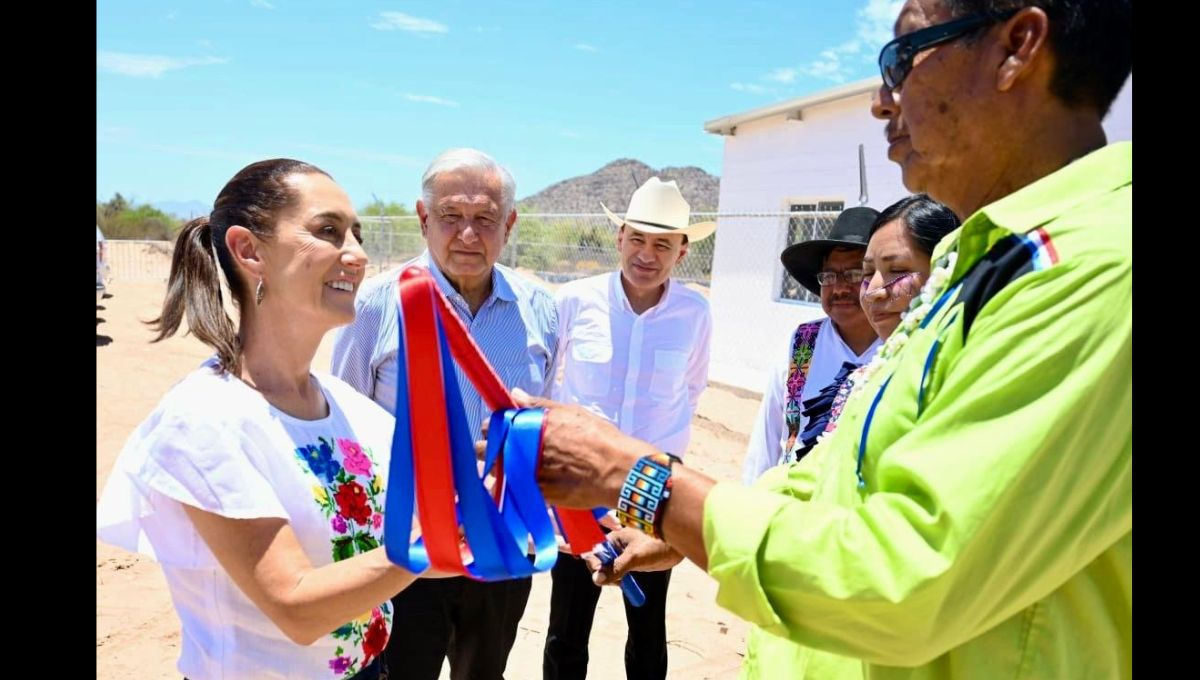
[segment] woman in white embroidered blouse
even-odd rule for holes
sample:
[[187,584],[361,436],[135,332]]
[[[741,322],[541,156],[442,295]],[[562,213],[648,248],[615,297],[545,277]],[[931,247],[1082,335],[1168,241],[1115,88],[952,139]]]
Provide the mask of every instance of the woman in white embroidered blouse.
[[[179,671],[192,680],[215,678],[386,678],[381,657],[392,624],[389,598],[409,585],[416,576],[390,563],[381,547],[386,479],[394,420],[386,411],[333,376],[311,373],[311,361],[325,332],[354,319],[354,298],[368,261],[360,241],[360,225],[348,196],[324,171],[303,162],[276,158],[246,166],[224,186],[210,215],[187,223],[177,238],[162,316],[151,322],[160,340],[175,334],[186,314],[188,330],[215,350],[215,356],[173,387],[128,441],[110,475],[98,507],[98,536],[107,542],[153,556],[161,564],[183,628]],[[241,318],[236,326],[223,307],[221,272]]]

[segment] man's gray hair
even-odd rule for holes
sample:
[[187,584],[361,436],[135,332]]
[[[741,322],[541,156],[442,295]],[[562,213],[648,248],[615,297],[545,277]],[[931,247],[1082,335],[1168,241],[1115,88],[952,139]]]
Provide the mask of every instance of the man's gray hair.
[[508,169],[484,152],[471,148],[454,148],[442,152],[428,166],[422,178],[422,198],[428,209],[434,205],[435,199],[433,192],[436,178],[439,174],[465,169],[477,170],[495,173],[501,179],[501,211],[506,215],[513,209],[515,202],[515,181]]

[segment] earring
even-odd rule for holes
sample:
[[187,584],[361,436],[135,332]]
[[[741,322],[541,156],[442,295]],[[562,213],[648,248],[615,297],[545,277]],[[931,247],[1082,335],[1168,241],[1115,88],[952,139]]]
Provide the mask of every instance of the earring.
[[256,305],[261,305],[263,301],[265,294],[264,283],[261,277],[256,287],[255,296]]

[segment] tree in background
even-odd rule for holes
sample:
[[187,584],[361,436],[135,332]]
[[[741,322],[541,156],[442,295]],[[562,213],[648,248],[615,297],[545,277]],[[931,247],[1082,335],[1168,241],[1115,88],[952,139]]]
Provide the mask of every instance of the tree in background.
[[373,201],[362,208],[359,212],[360,217],[367,216],[373,217],[388,216],[410,216],[414,214],[405,204],[393,201],[385,202],[372,194]]
[[124,197],[118,192],[108,202],[97,202],[96,223],[108,239],[167,240],[172,240],[182,226],[182,221],[150,205],[136,205]]
[[363,246],[369,257],[373,268],[385,269],[394,263],[409,260],[423,251],[424,245],[417,216],[403,203],[392,201],[384,201],[372,194],[372,201],[361,208],[358,213],[363,226]]
[[[544,276],[561,275],[567,280],[617,268],[619,263],[616,245],[617,230],[606,217],[600,214],[583,217],[563,217],[545,213],[530,201],[523,201],[517,205],[519,216],[515,233],[511,238],[501,258],[502,263],[535,271]],[[690,244],[687,258],[676,271],[676,277],[691,282],[709,284],[716,235],[704,240]]]
[[[614,269],[619,266],[616,248],[616,229],[602,214],[585,217],[564,217],[545,213],[530,201],[521,201],[516,207],[520,217],[499,261],[507,266],[527,269],[555,280],[567,280]],[[404,203],[383,200],[373,196],[373,200],[358,210],[363,226],[363,243],[373,270],[384,270],[415,257],[425,249],[418,218]],[[715,236],[691,245],[688,258],[676,274],[680,279],[709,284]]]

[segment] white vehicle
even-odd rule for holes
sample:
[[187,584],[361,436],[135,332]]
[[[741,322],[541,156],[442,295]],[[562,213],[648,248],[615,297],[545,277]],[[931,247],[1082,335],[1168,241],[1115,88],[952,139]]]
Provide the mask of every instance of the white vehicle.
[[98,225],[96,226],[96,237],[97,241],[96,250],[96,273],[97,303],[103,298],[106,288],[106,281],[108,277],[109,267],[107,260],[107,253],[106,240]]

